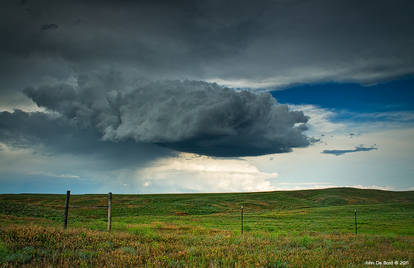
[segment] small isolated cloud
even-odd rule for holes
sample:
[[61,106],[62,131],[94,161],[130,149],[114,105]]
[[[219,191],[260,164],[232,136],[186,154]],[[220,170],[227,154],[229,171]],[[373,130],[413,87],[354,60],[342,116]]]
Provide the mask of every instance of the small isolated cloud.
[[214,156],[248,156],[289,152],[292,148],[308,146],[311,142],[303,133],[307,128],[308,117],[301,111],[293,111],[286,105],[280,104],[268,93],[254,93],[246,91],[237,91],[210,83],[198,81],[166,81],[152,82],[133,89],[113,90],[122,87],[122,83],[108,83],[107,79],[97,79],[81,78],[75,86],[65,85],[26,88],[23,92],[39,106],[58,113],[78,127],[92,129],[100,133],[102,140],[114,142],[132,141],[159,145],[179,151]]
[[362,145],[355,147],[354,149],[340,150],[339,149],[327,150],[322,151],[322,153],[327,154],[332,154],[338,156],[348,153],[351,153],[365,151],[377,150],[377,147],[374,146],[370,147],[365,147]]

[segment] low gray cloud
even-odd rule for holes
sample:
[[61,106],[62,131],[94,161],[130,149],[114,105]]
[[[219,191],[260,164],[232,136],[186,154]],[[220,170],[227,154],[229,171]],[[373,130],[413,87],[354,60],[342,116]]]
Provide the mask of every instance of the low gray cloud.
[[180,151],[216,156],[242,156],[289,152],[292,148],[309,146],[310,140],[302,133],[307,129],[306,124],[308,119],[301,111],[290,111],[287,105],[280,104],[268,93],[255,94],[247,91],[237,91],[221,87],[216,84],[197,81],[163,81],[147,83],[134,89],[111,89],[115,85],[119,87],[122,83],[116,75],[99,79],[85,77],[79,80],[76,86],[66,85],[48,86],[24,89],[24,93],[40,106],[58,113],[78,127],[94,129],[100,133],[103,140],[121,143],[127,141],[160,145]]
[[360,152],[364,151],[368,151],[377,150],[378,148],[374,146],[370,147],[365,147],[362,145],[358,146],[353,149],[343,150],[334,149],[332,150],[326,150],[322,151],[322,153],[327,154],[332,154],[338,156],[349,153]]
[[28,148],[33,149],[36,153],[48,155],[63,155],[67,154],[71,155],[88,157],[89,161],[93,159],[98,163],[96,167],[101,170],[127,167],[144,165],[149,162],[160,157],[172,156],[176,154],[172,151],[155,145],[141,143],[133,141],[114,142],[102,140],[100,134],[97,130],[92,128],[78,127],[74,122],[60,116],[37,112],[28,113],[20,110],[16,110],[13,112],[0,112],[0,142],[16,148]]

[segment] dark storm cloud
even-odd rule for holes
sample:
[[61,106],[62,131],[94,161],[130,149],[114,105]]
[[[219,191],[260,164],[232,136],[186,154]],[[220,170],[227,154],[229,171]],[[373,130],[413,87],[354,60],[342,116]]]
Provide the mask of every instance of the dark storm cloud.
[[268,93],[255,94],[247,91],[239,92],[210,83],[195,81],[174,81],[152,82],[127,92],[127,90],[118,91],[100,87],[102,83],[100,79],[85,79],[75,87],[64,85],[51,87],[27,88],[24,92],[38,105],[60,114],[78,126],[96,129],[102,136],[104,140],[118,142],[133,140],[137,142],[156,144],[182,151],[217,156],[241,156],[288,152],[295,147],[306,147],[311,141],[302,133],[307,129],[305,124],[308,119],[302,112],[289,110],[288,106],[280,104]]
[[[0,71],[3,95],[18,94],[13,91],[29,85],[38,85],[68,79],[79,74],[114,68],[134,80],[174,79],[215,80],[235,86],[267,87],[314,81],[352,81],[371,83],[403,75],[412,74],[414,70],[414,15],[413,1],[333,1],[329,0],[309,1],[267,0],[259,1],[50,1],[0,1],[1,56]],[[42,30],[44,25],[57,25],[58,29],[50,30]]]
[[[39,105],[58,112],[78,128],[94,130],[94,137],[121,143],[134,141],[159,144],[179,150],[214,155],[250,155],[287,151],[295,147],[306,146],[309,142],[302,134],[306,120],[303,114],[288,111],[286,106],[277,104],[267,95],[252,95],[246,92],[236,93],[229,90],[218,90],[216,86],[199,82],[150,82],[169,79],[215,80],[235,86],[246,87],[280,86],[295,83],[326,80],[371,83],[403,75],[412,74],[414,69],[414,22],[412,1],[289,1],[285,0],[241,1],[16,1],[0,1],[0,106],[11,108],[29,104],[28,96]],[[120,75],[107,76],[108,71],[116,70]],[[21,89],[32,86],[23,95]],[[91,81],[90,76],[102,77]]]
[[360,152],[365,151],[377,150],[377,148],[375,147],[365,147],[362,145],[355,147],[355,149],[343,150],[326,150],[322,151],[322,153],[327,154],[332,154],[338,156],[348,153]]
[[45,24],[43,25],[42,25],[41,29],[44,30],[50,30],[57,29],[58,27],[58,25],[54,24]]
[[13,112],[0,112],[0,142],[5,143],[16,148],[35,148],[36,153],[53,154],[68,154],[87,157],[106,162],[99,169],[128,167],[132,165],[142,164],[157,158],[175,154],[171,151],[152,145],[139,143],[127,140],[120,143],[100,140],[100,134],[96,130],[89,128],[79,128],[71,122],[59,116],[37,112],[31,113],[27,113],[17,109]]

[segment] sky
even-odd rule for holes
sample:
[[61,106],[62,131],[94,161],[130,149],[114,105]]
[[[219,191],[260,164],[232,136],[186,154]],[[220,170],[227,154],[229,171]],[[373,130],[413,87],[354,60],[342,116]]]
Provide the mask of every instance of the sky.
[[63,193],[69,189],[74,193],[155,193],[263,191],[352,187],[402,191],[414,189],[414,34],[413,1],[293,0],[233,1],[206,0],[156,1],[4,0],[0,5],[0,193]]

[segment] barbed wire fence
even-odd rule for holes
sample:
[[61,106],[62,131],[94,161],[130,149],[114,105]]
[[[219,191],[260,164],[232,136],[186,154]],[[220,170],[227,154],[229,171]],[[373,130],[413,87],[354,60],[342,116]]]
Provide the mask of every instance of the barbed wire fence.
[[[83,206],[70,206],[70,190],[68,190],[66,194],[65,204],[64,209],[63,228],[66,229],[68,225],[69,212],[69,208],[76,209],[76,208],[89,209],[107,209],[107,231],[111,233],[112,227],[112,219],[113,213],[112,208],[112,194],[110,191],[107,196],[107,205]],[[257,224],[257,217],[261,217],[260,213],[246,212],[246,205],[242,204],[240,207],[240,232],[242,235],[246,231],[250,231],[251,229],[250,224]],[[118,208],[116,211],[116,217],[129,217],[134,216],[128,209]],[[355,236],[358,232],[357,211],[355,208],[354,213],[354,220]],[[101,216],[105,216],[103,212]]]

